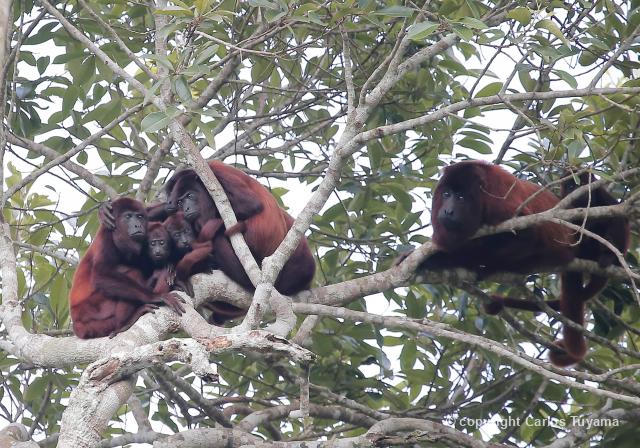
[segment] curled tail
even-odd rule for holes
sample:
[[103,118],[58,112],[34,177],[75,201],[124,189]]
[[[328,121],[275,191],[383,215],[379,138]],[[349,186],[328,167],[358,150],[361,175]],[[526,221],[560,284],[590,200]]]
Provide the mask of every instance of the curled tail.
[[[607,281],[606,277],[593,276],[587,284],[583,286],[583,273],[566,272],[561,275],[562,288],[560,302],[560,309],[561,315],[584,327],[584,303],[592,297],[598,294],[606,285]],[[585,356],[587,349],[587,343],[582,332],[567,325],[563,325],[563,340],[556,341],[554,345],[558,348],[549,352],[549,358],[554,365],[564,367],[580,362]]]

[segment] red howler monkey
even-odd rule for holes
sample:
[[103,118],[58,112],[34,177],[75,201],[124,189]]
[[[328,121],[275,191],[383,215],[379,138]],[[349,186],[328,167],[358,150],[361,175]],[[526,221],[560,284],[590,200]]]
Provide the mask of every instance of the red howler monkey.
[[[220,269],[224,268],[231,272],[237,272],[238,266],[244,275],[244,279],[251,284],[233,250],[229,253],[230,244],[222,231],[224,226],[221,219],[212,219],[207,222],[196,239],[190,223],[184,218],[184,214],[180,211],[166,219],[163,224],[172,240],[174,253],[178,253],[175,270],[175,284],[193,297],[193,291],[189,278],[193,274],[204,272],[213,269]],[[221,301],[217,301],[202,305],[212,312],[209,320],[215,324],[222,324],[226,321],[247,314],[245,310]],[[223,249],[215,252],[212,250],[216,244],[226,245]],[[229,269],[231,265],[226,261],[230,258],[234,259],[230,263],[238,262],[233,269]]]
[[172,289],[173,283],[173,277],[176,258],[175,250],[172,246],[172,240],[167,230],[163,224],[159,222],[150,222],[148,225],[148,241],[146,249],[147,255],[153,267],[153,273],[146,283],[156,294],[163,294],[167,293]]
[[547,222],[524,229],[470,239],[481,226],[496,225],[516,216],[517,210],[521,216],[544,212],[560,202],[555,195],[533,183],[517,178],[500,167],[481,161],[464,161],[446,167],[435,189],[431,217],[433,229],[433,242],[441,250],[424,261],[420,268],[437,269],[460,267],[475,270],[481,278],[500,271],[527,273],[539,268],[563,265],[574,259],[573,237],[571,230],[559,224]]
[[[584,326],[584,303],[601,292],[609,281],[605,276],[591,275],[587,282],[587,275],[579,272],[563,272],[561,276],[561,289],[560,300],[547,301],[545,303],[576,323]],[[602,237],[624,254],[628,249],[630,238],[629,223],[627,217],[614,217],[592,218],[587,217],[586,221],[581,218],[576,220],[576,224],[584,225],[586,230]],[[587,349],[586,340],[581,332],[568,326],[563,326],[563,340],[555,342],[562,350],[551,350],[549,357],[555,365],[566,367],[583,359]],[[577,258],[597,261],[601,267],[619,263],[614,253],[594,238],[583,234],[575,251]],[[613,205],[618,202],[603,186],[583,193],[571,202],[568,208],[584,208]],[[506,307],[535,311],[541,311],[539,306],[536,302],[493,296],[494,302],[485,309],[491,314],[496,314]],[[572,177],[570,172],[565,172],[566,179],[562,184],[562,197],[567,196],[579,186],[585,185],[596,180],[594,176],[584,172],[576,178]],[[581,185],[576,184],[577,179]]]
[[[222,271],[233,280],[249,290],[254,288],[235,253],[228,238],[232,233],[243,232],[246,243],[259,265],[266,256],[272,255],[282,241],[294,221],[285,211],[280,208],[272,194],[256,180],[239,170],[218,161],[213,161],[208,164],[225,191],[239,223],[224,233],[214,232],[213,247],[210,254],[189,257],[189,263],[197,264],[204,255],[212,260],[212,266]],[[206,235],[201,234],[208,224],[217,230],[217,223],[221,218],[213,200],[193,170],[186,170],[178,173],[166,184],[168,200],[166,208],[170,211],[181,210],[186,220],[191,222],[200,242],[206,240]],[[315,271],[315,263],[307,243],[306,238],[302,238],[293,254],[285,264],[275,284],[276,289],[283,294],[290,295],[309,288]]]
[[[155,203],[146,207],[145,208],[148,221],[153,222],[158,222],[162,221],[168,217],[170,213],[173,213],[174,211],[169,212],[167,209],[167,204],[163,202],[161,203]],[[102,204],[98,211],[98,215],[100,223],[109,230],[115,230],[115,218],[112,205],[110,201],[109,201]]]
[[[464,161],[446,167],[435,189],[432,209],[433,241],[441,251],[426,259],[420,267],[430,269],[440,269],[462,267],[476,271],[480,278],[501,271],[528,273],[538,269],[566,264],[574,258],[576,250],[572,244],[575,238],[571,229],[560,224],[546,222],[524,229],[470,239],[482,225],[496,225],[515,216],[518,211],[520,215],[529,215],[545,211],[555,206],[560,201],[555,195],[535,184],[517,178],[500,167],[480,161]],[[560,310],[567,318],[578,321],[574,311],[582,306],[582,294],[573,282],[563,281],[560,303]],[[512,303],[505,300],[494,304],[496,309]],[[552,355],[551,360],[559,365],[563,364]],[[532,304],[525,301],[519,301],[522,307]],[[565,327],[565,334],[574,334]]]
[[173,295],[157,296],[146,286],[145,276],[146,262],[144,255],[147,233],[147,216],[143,204],[130,198],[120,198],[112,203],[115,227],[112,231],[101,225],[91,245],[81,260],[75,273],[70,294],[70,311],[73,322],[74,333],[82,339],[115,335],[129,328],[141,316],[156,309],[158,304],[164,303],[180,314],[185,311],[181,304],[182,299]]

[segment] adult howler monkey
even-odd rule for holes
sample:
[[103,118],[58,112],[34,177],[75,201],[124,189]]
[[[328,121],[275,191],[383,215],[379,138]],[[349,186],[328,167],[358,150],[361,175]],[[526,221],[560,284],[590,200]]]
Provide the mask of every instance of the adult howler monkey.
[[[462,267],[476,271],[481,278],[500,271],[523,273],[534,272],[539,269],[563,265],[575,258],[575,236],[572,230],[560,224],[546,222],[524,229],[470,239],[482,225],[496,225],[518,215],[529,215],[545,211],[555,206],[560,200],[552,193],[533,183],[519,179],[498,166],[480,161],[464,161],[446,167],[435,189],[431,216],[433,229],[433,241],[440,250],[422,263],[421,268],[436,269]],[[559,309],[568,318],[580,323],[576,310],[582,310],[583,295],[581,280],[579,288],[575,282],[563,280]],[[567,342],[558,344],[576,358],[585,355],[581,347],[577,347],[575,332],[565,327],[565,338]],[[511,299],[492,304],[496,312],[503,306],[513,306]],[[553,353],[550,360],[558,365],[566,365]],[[531,302],[520,301],[519,307],[526,308]]]
[[475,270],[482,278],[499,271],[528,273],[540,268],[564,265],[574,258],[573,237],[571,230],[559,224],[547,222],[524,229],[471,239],[478,229],[485,225],[496,225],[518,215],[529,215],[545,211],[556,205],[560,201],[554,194],[533,183],[517,178],[500,167],[481,161],[464,161],[446,167],[435,189],[431,217],[433,229],[433,242],[441,250],[424,261],[421,267],[428,269],[441,269],[459,267]]
[[[563,272],[561,276],[561,299],[545,302],[550,307],[561,312],[564,316],[584,327],[584,303],[601,292],[609,281],[606,277],[598,275],[589,275],[579,272]],[[579,218],[575,223],[580,225],[584,224],[586,230],[602,237],[624,254],[628,249],[630,238],[629,223],[627,217],[609,217],[591,218],[587,215],[586,220]],[[561,350],[552,350],[549,355],[552,362],[559,366],[568,366],[582,360],[587,350],[586,340],[581,332],[568,326],[563,326],[563,339],[555,343]],[[582,234],[575,250],[576,258],[596,261],[603,268],[613,264],[619,264],[615,254],[608,248],[595,239]],[[572,201],[568,208],[584,208],[613,205],[618,201],[602,186],[585,192]],[[493,296],[494,302],[485,308],[490,314],[496,314],[506,307],[534,311],[541,311],[536,302]],[[565,172],[563,176],[567,178],[562,184],[562,197],[567,196],[579,186],[583,186],[596,180],[594,176],[585,172],[576,177],[570,177],[572,172]]]
[[[211,254],[200,253],[189,257],[189,263],[197,264],[205,257],[210,259],[215,269],[220,269],[233,280],[249,290],[254,288],[235,253],[228,238],[233,233],[242,232],[246,242],[258,264],[277,249],[293,223],[293,219],[279,207],[273,195],[262,185],[244,172],[218,161],[211,161],[209,166],[219,181],[228,197],[238,222],[234,227],[223,232],[217,232],[220,215],[213,201],[202,183],[193,170],[186,170],[176,173],[166,184],[168,198],[166,207],[170,212],[178,210],[182,211],[186,220],[192,224],[200,242],[207,240],[207,225],[217,230],[213,233]],[[303,237],[291,257],[285,264],[275,283],[276,289],[283,294],[290,295],[309,288],[315,271],[315,262],[307,244],[306,238]]]
[[101,225],[94,239],[76,269],[70,294],[70,308],[74,333],[81,338],[111,337],[129,328],[141,316],[156,309],[158,304],[164,303],[180,314],[184,311],[180,298],[174,295],[156,295],[146,284],[149,267],[144,252],[147,236],[147,216],[144,206],[139,202],[129,198],[120,198],[112,203],[115,228],[112,231]]

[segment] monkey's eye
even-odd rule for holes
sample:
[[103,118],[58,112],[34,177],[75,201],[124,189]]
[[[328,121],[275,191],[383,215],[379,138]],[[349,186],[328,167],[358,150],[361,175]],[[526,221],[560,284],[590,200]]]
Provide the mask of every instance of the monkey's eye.
[[447,190],[442,193],[442,197],[445,198],[449,198],[451,196],[451,192]]
[[187,198],[192,199],[193,199],[193,195],[194,194],[190,193],[188,195],[187,193]]
[[165,243],[165,242],[166,241],[162,240],[159,242],[162,247]]
[[459,193],[457,194],[456,195],[456,199],[459,200],[464,200],[465,198],[463,194]]
[[178,206],[181,207],[182,207],[182,200],[178,200],[177,203]]

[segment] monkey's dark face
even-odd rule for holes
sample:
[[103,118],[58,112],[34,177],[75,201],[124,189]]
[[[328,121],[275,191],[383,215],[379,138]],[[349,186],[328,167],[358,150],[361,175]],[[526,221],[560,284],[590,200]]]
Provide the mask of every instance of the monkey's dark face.
[[200,203],[199,199],[203,192],[197,191],[195,189],[186,191],[177,201],[178,209],[183,211],[184,217],[190,222],[192,222],[199,218],[201,212],[200,207]]
[[179,254],[183,255],[188,252],[192,251],[192,243],[194,239],[194,235],[193,231],[191,227],[188,223],[183,223],[186,225],[172,227],[168,229],[175,248]]
[[166,185],[167,193],[166,209],[169,214],[173,214],[182,209],[181,202],[189,191],[195,189],[193,188],[201,182],[193,170],[185,170],[175,174],[173,178],[168,181]]
[[436,217],[438,221],[444,228],[449,233],[462,237],[467,237],[472,235],[482,224],[482,214],[481,205],[476,196],[467,188],[457,188],[454,186],[446,186],[438,192],[439,196],[436,201],[440,206]]
[[144,212],[137,210],[126,210],[126,209],[117,213],[116,224],[116,230],[122,232],[126,231],[126,233],[133,241],[141,241],[145,239],[147,234],[147,218]]
[[169,235],[163,232],[153,232],[149,234],[148,249],[148,254],[155,265],[163,265],[169,258],[170,252],[170,239]]
[[170,196],[165,204],[165,208],[168,214],[173,214],[178,211],[177,201],[176,201],[171,197]]

